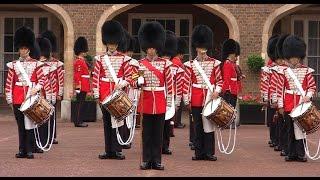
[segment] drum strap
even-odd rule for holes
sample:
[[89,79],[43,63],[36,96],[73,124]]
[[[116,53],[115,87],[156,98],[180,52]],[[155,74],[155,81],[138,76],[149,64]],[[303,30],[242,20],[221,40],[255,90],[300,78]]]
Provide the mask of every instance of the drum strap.
[[292,79],[294,82],[296,87],[300,92],[302,95],[303,96],[305,96],[305,91],[303,89],[301,84],[296,76],[293,72],[291,68],[288,67],[287,70],[288,74]]
[[19,60],[17,61],[16,62],[17,67],[21,74],[23,78],[27,83],[30,88],[32,87],[32,84],[26,72],[22,66],[20,61]]
[[208,86],[208,88],[212,93],[214,90],[214,88],[210,82],[209,79],[200,65],[196,59],[195,58],[193,62],[198,72],[199,72],[207,86]]
[[104,60],[108,68],[109,72],[113,79],[116,84],[120,81],[118,79],[117,77],[114,69],[111,64],[108,54],[107,54],[103,56],[103,60]]
[[158,78],[160,82],[160,84],[163,84],[164,82],[164,77],[163,73],[162,73],[157,69],[153,66],[152,65],[148,60],[142,60],[141,63],[149,70],[155,74]]

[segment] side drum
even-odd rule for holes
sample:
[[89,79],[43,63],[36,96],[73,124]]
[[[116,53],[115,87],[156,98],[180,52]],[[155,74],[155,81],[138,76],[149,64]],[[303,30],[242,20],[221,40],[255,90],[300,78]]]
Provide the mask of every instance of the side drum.
[[209,101],[205,106],[203,109],[202,113],[205,117],[213,122],[219,128],[224,129],[226,128],[235,120],[236,116],[236,111],[231,105],[226,102],[225,102],[221,97],[216,100]]
[[50,114],[51,116],[54,111],[54,107],[45,99],[39,95],[30,96],[30,97],[24,101],[20,108],[21,113],[22,112],[31,120],[38,126],[40,126],[45,123],[50,119]]
[[303,103],[294,108],[291,112],[290,115],[302,131],[306,132],[306,134],[310,134],[315,132],[319,129],[320,125],[320,113],[314,105],[312,105],[312,102],[307,102],[309,103]]
[[134,107],[132,102],[126,93],[121,90],[116,90],[111,94],[105,98],[106,99],[102,102],[102,106],[116,119],[120,121],[127,117],[132,111]]

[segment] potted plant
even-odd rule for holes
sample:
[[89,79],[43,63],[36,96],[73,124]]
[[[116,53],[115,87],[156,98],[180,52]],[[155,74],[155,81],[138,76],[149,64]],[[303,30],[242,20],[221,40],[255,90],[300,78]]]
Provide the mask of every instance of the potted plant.
[[253,55],[249,55],[247,61],[247,65],[250,71],[251,71],[255,73],[259,73],[261,69],[264,65],[265,63],[263,58],[259,55],[251,54]]
[[240,118],[239,116],[240,124],[265,124],[265,114],[263,110],[262,109],[263,105],[260,102],[260,98],[259,96],[255,96],[251,94],[245,94],[247,95],[240,96],[239,99],[239,110]]
[[[92,93],[88,93],[84,102],[83,103],[79,112],[79,119],[80,117],[83,121],[84,122],[95,122],[97,118],[96,117],[96,101],[95,101],[93,96]],[[73,121],[77,116],[76,106],[77,104],[76,100],[76,96],[74,95],[71,100],[71,119],[72,123]]]

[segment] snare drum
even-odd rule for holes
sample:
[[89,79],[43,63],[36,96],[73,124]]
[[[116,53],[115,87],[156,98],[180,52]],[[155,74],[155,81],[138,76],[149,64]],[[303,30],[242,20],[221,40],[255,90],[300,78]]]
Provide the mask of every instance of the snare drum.
[[308,103],[303,103],[294,108],[291,112],[290,115],[302,131],[306,132],[306,134],[310,134],[315,132],[319,129],[320,125],[320,113],[314,105],[312,105],[312,102],[306,102]]
[[54,107],[45,99],[39,95],[37,94],[38,95],[31,96],[24,101],[20,108],[21,113],[22,112],[31,120],[38,126],[40,126],[45,123],[50,119],[50,114],[51,116],[54,111]]
[[102,106],[116,119],[120,121],[127,117],[133,110],[134,107],[132,102],[126,93],[121,90],[116,90],[111,94],[105,98],[106,99],[102,102]]
[[204,107],[202,112],[203,116],[210,120],[219,128],[225,129],[226,128],[235,120],[236,116],[236,111],[231,105],[226,102],[220,97],[218,99],[209,101]]

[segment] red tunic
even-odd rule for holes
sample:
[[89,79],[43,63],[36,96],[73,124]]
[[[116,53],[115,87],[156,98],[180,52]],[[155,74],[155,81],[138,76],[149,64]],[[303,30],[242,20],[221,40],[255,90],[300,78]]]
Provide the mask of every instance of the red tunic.
[[53,88],[53,92],[54,92],[56,97],[59,96],[63,96],[64,77],[64,75],[63,62],[62,62],[57,59],[53,57],[51,57],[49,61],[45,62],[51,66],[55,67],[56,70],[53,73],[51,79],[55,81]]
[[[293,80],[290,77],[288,73],[287,68],[283,68],[283,70],[279,72],[279,78],[278,83],[279,83],[278,87],[282,87],[278,94],[278,107],[280,108],[284,108],[284,112],[289,112],[300,103],[300,99],[301,95],[299,91],[297,90]],[[312,72],[314,72],[314,70],[303,65],[299,64],[297,68],[292,69],[293,72],[297,77],[302,86],[303,90],[305,91],[306,95],[307,96],[311,98],[316,90],[316,85]]]
[[44,87],[41,92],[42,92],[42,95],[50,102],[56,103],[56,95],[54,93],[54,87],[56,82],[54,78],[53,77],[56,70],[55,67],[51,66],[45,60],[43,67],[42,65],[42,70],[44,74],[46,77],[44,85]]
[[[16,61],[11,62],[7,63],[8,69],[8,75],[6,81],[5,91],[7,103],[10,104],[20,105],[24,102],[28,89],[28,87],[27,83],[22,76],[16,65]],[[45,77],[41,67],[43,63],[29,57],[29,58],[23,61],[20,61],[22,66],[25,70],[33,85],[33,87],[37,88],[40,91],[43,87],[46,80],[46,77]]]
[[180,105],[182,97],[183,92],[184,74],[184,66],[182,62],[178,57],[174,57],[172,60],[172,64],[173,62],[171,69],[173,73],[174,85],[173,87],[175,96],[175,103],[178,105]]
[[90,90],[90,79],[89,70],[87,65],[84,59],[80,57],[79,57],[75,60],[74,65],[74,85],[76,86],[80,85],[81,86],[80,90],[85,92],[89,92]]
[[222,90],[224,93],[228,90],[229,90],[231,94],[237,95],[239,91],[239,83],[238,83],[236,67],[237,65],[233,62],[227,59],[224,63],[223,66],[222,70],[223,78],[223,83]]
[[[203,107],[205,102],[206,95],[208,87],[206,85],[203,79],[192,62],[188,60],[185,64],[185,81],[183,91],[183,99],[185,104],[188,105],[190,102],[190,98],[191,100],[191,106],[196,107]],[[221,62],[213,58],[209,57],[202,61],[198,61],[200,65],[205,72],[210,81],[211,84],[215,86],[215,91],[219,93],[221,92],[221,88],[223,84],[223,82],[221,74],[220,66],[219,66]]]
[[270,98],[270,87],[271,73],[270,68],[276,65],[275,63],[270,60],[268,61],[268,65],[263,67],[262,70],[260,78],[260,89],[261,97],[263,101],[268,102]]
[[[93,88],[94,97],[98,99],[99,98],[102,103],[106,97],[112,92],[113,92],[115,84],[106,64],[102,57],[105,55],[100,55],[96,57],[96,62],[94,67],[93,80],[92,84]],[[129,64],[128,63],[131,58],[122,54],[118,52],[114,52],[114,54],[110,55],[109,54],[109,59],[112,66],[118,78],[125,80],[130,83],[131,77],[131,68]]]

